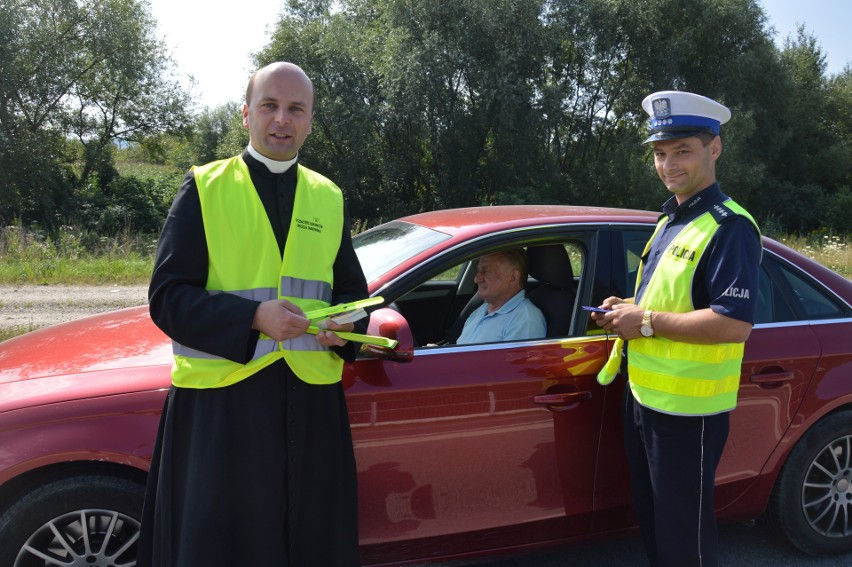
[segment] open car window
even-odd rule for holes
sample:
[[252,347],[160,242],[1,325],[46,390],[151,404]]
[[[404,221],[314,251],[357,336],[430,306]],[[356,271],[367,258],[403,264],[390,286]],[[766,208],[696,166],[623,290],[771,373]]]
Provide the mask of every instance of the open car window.
[[[426,281],[396,300],[393,307],[404,315],[411,328],[417,345],[422,347],[455,345],[467,318],[483,303],[478,296],[475,280],[478,256],[449,267],[443,267]],[[588,256],[584,242],[572,240],[560,243],[534,244],[523,246],[527,254],[529,275],[525,289],[526,297],[543,313],[547,326],[546,337],[518,337],[511,341],[532,340],[570,336],[577,307],[576,301],[578,289],[586,268]],[[487,251],[496,252],[501,248]]]

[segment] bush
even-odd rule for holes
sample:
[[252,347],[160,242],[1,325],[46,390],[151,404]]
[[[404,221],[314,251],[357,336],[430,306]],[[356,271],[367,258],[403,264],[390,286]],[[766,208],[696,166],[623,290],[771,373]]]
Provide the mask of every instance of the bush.
[[144,234],[158,234],[182,178],[182,174],[160,174],[148,177],[121,175],[115,176],[107,187],[100,187],[97,178],[82,196],[79,211],[79,218],[74,222],[100,235],[112,236],[128,230]]

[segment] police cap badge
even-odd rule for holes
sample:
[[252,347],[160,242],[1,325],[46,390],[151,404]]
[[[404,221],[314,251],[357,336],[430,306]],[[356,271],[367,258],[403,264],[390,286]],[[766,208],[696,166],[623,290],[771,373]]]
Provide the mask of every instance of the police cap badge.
[[730,110],[723,105],[711,99],[697,94],[680,91],[660,91],[647,96],[642,103],[643,110],[650,115],[650,135],[643,143],[688,137],[703,132],[708,132],[718,136],[720,129],[720,125],[727,122],[731,116]]

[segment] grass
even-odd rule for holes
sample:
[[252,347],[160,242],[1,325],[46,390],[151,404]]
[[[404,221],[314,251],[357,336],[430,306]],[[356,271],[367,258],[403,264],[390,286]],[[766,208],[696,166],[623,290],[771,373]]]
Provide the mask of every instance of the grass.
[[20,325],[14,327],[4,328],[0,327],[0,342],[13,338],[17,336],[25,334],[29,332],[37,330],[40,327],[36,325]]
[[24,229],[18,226],[8,226],[0,230],[0,284],[24,285],[29,284],[41,285],[54,284],[83,285],[141,284],[147,282],[151,273],[156,245],[156,237],[143,237],[127,233],[109,237],[101,237],[73,227],[62,227],[56,236],[51,237],[38,230]]
[[[146,284],[150,278],[156,247],[156,237],[124,233],[111,237],[100,237],[74,227],[62,227],[53,239],[37,229],[26,229],[14,225],[0,229],[0,284],[19,285],[43,285],[56,284],[79,285],[117,285]],[[852,280],[852,247],[849,237],[816,234],[808,236],[780,236],[777,240]]]
[[[148,283],[152,269],[156,247],[156,237],[124,233],[109,238],[94,235],[73,227],[62,227],[56,236],[50,237],[36,229],[25,229],[18,226],[0,227],[0,284],[13,285],[140,285]],[[830,268],[847,278],[852,279],[852,245],[849,238],[835,235],[816,234],[808,236],[779,236],[777,240]],[[12,328],[0,328],[0,341],[34,330],[38,327],[25,325]],[[4,307],[0,297],[0,311]]]
[[842,275],[848,279],[852,279],[852,247],[849,237],[841,237],[837,235],[817,235],[807,236],[783,236],[778,239],[779,241]]

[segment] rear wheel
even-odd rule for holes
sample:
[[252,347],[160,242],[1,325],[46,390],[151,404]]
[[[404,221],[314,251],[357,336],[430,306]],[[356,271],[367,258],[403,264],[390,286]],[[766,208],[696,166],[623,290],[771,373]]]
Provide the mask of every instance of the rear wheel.
[[794,449],[779,478],[773,493],[770,509],[773,518],[791,542],[802,551],[814,555],[840,554],[852,550],[852,411],[847,410],[830,415],[807,432]]
[[44,567],[61,565],[103,567],[135,567],[140,527],[141,509],[144,496],[144,486],[127,479],[107,476],[77,476],[46,484],[29,493],[9,509],[0,519],[0,565],[16,567]]

